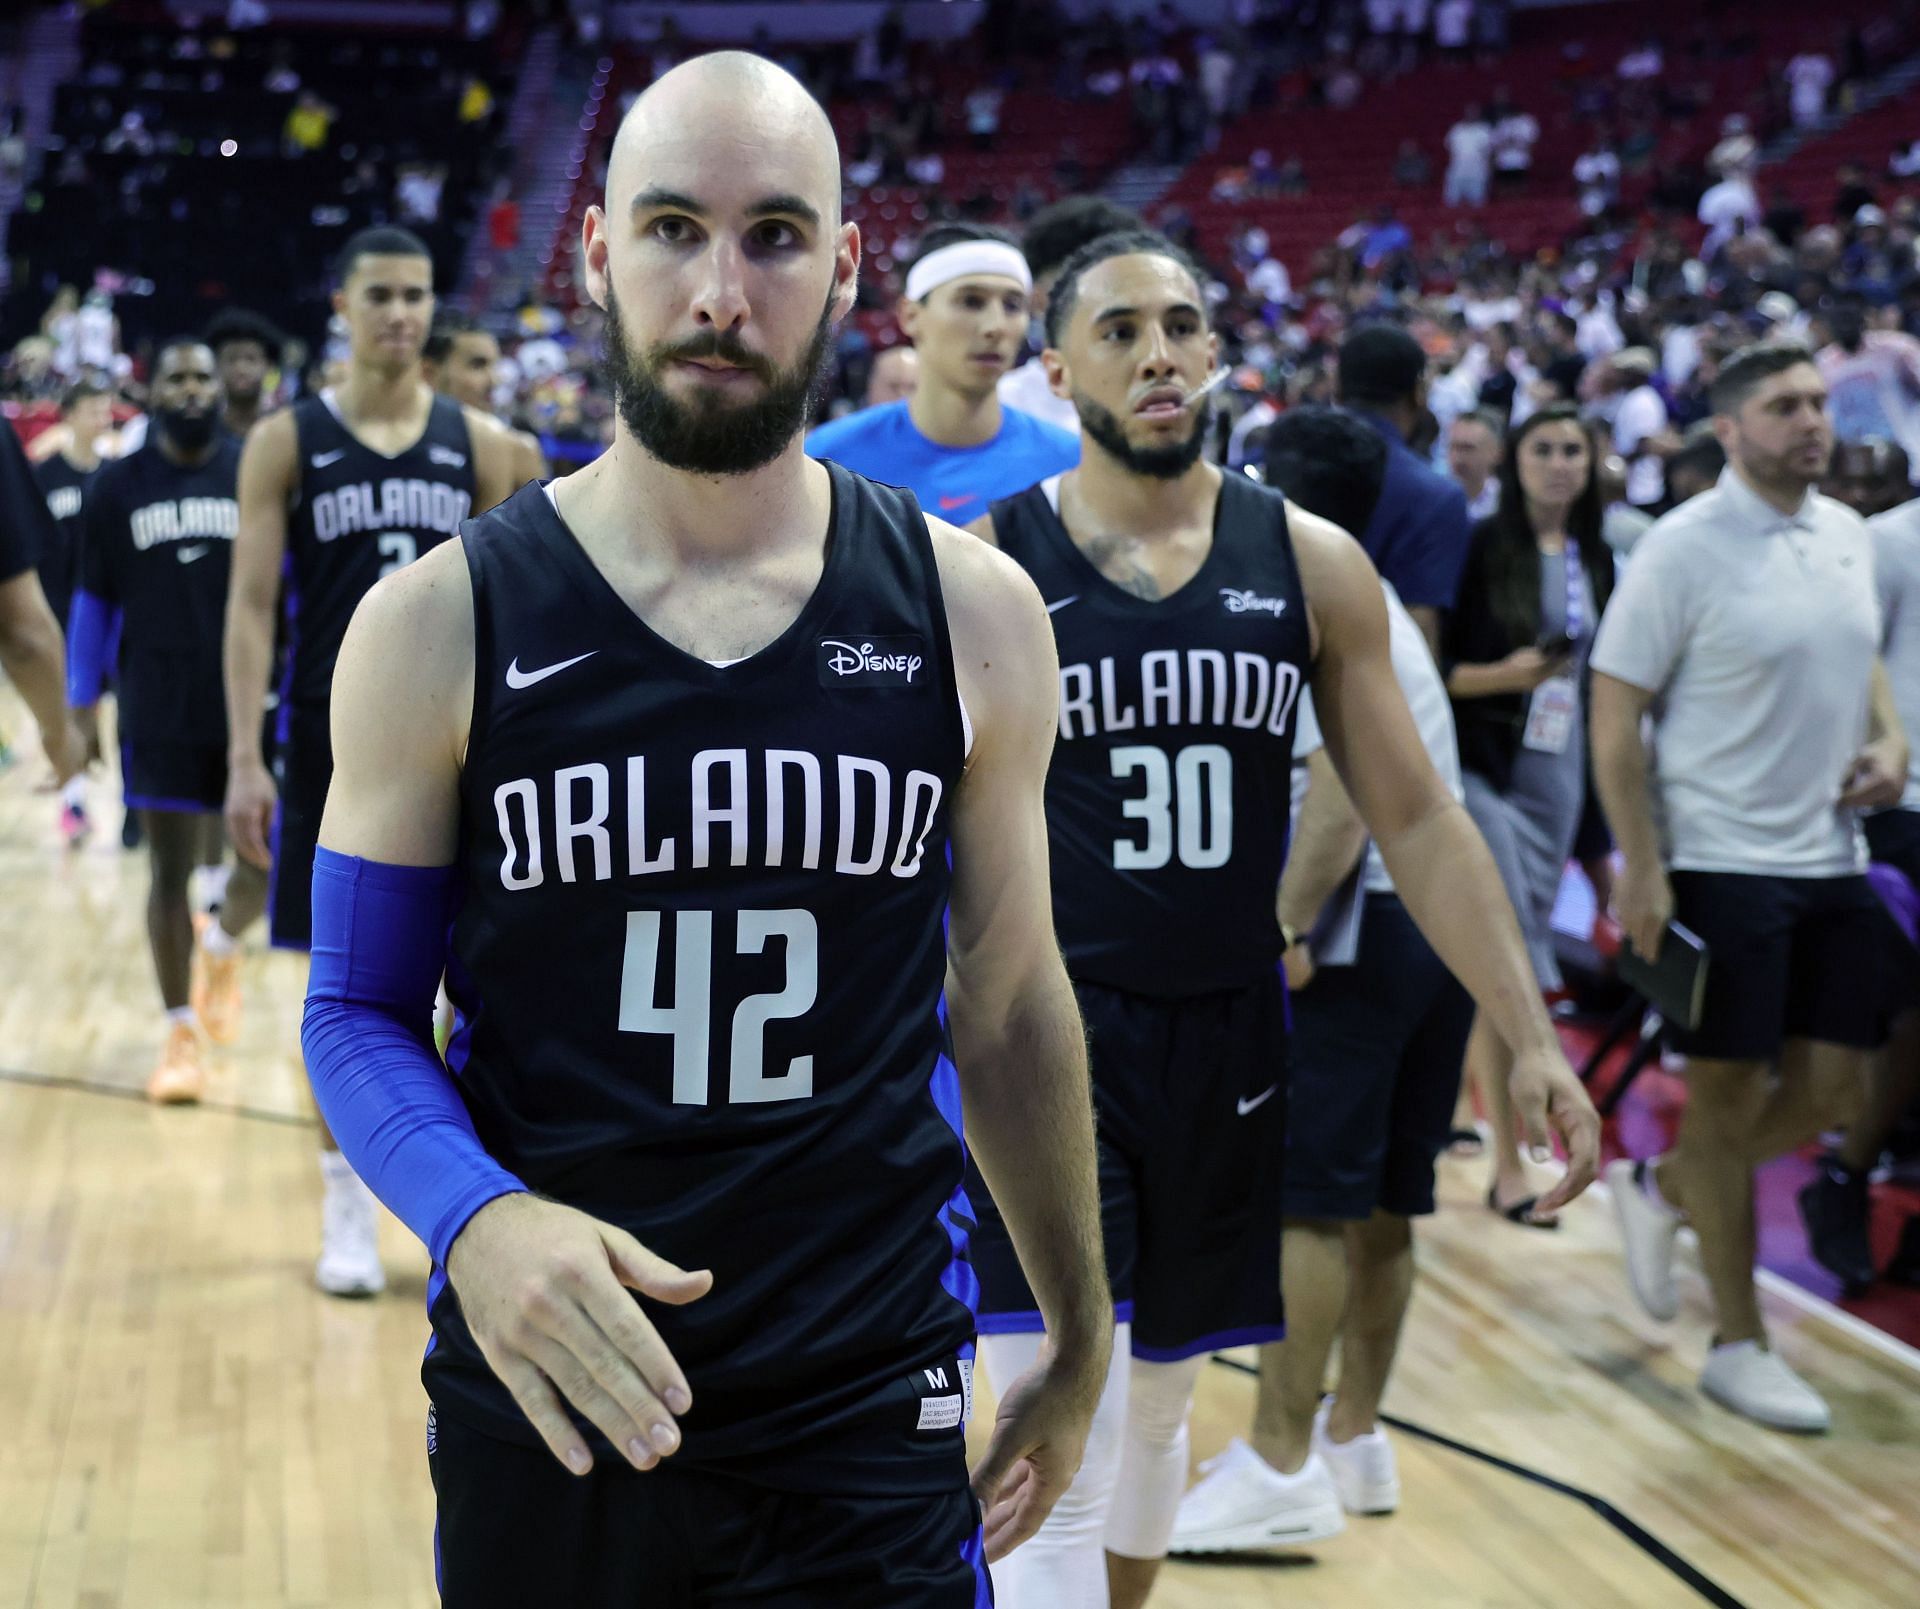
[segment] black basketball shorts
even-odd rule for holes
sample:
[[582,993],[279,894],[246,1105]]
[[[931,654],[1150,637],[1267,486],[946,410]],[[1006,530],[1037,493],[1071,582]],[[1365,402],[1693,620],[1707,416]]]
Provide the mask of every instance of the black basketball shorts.
[[504,1442],[429,1409],[428,1451],[436,1498],[435,1565],[444,1609],[642,1609],[988,1609],[992,1602],[977,1505],[969,1488],[963,1441],[955,1435],[950,1488],[942,1493],[866,1494],[783,1490],[670,1458],[645,1474],[604,1453],[585,1477],[571,1475],[544,1446]]
[[1887,956],[1899,933],[1863,875],[1820,878],[1679,870],[1670,873],[1676,920],[1703,938],[1708,948],[1707,977],[1701,1024],[1692,1032],[1672,1030],[1673,1044],[1685,1054],[1712,1059],[1770,1061],[1790,1037],[1861,1048],[1882,1044],[1893,1005]]
[[1286,1217],[1362,1221],[1377,1208],[1406,1217],[1434,1212],[1434,1168],[1449,1133],[1474,1013],[1472,999],[1441,962],[1394,894],[1368,895],[1354,965],[1321,967],[1293,1001],[1292,1100],[1287,1138],[1284,1197]]
[[223,810],[227,771],[225,748],[217,744],[125,742],[122,746],[122,771],[125,805],[130,809],[185,813],[219,813]]
[[1872,859],[1896,867],[1920,890],[1920,811],[1897,807],[1865,816],[1862,823]]
[[310,950],[312,877],[319,831],[332,772],[329,712],[325,706],[288,705],[281,706],[280,740],[274,760],[279,801],[272,837],[272,860],[268,904],[270,941],[275,947]]
[[[1282,1163],[1286,1144],[1288,1053],[1285,987],[1277,972],[1249,988],[1180,998],[1148,997],[1083,981],[1074,985],[1090,1041],[1106,1256],[1118,1319],[1132,1324],[1132,1354],[1153,1363],[1173,1361],[1223,1347],[1283,1338],[1279,1276]],[[972,1252],[982,1291],[978,1329],[983,1335],[1041,1330],[1041,1317],[997,1208],[970,1158],[968,1194],[979,1216]]]

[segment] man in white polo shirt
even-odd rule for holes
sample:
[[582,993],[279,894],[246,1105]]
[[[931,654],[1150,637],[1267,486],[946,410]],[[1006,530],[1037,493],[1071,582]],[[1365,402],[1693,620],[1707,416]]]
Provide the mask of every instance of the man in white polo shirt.
[[[1683,1220],[1694,1226],[1719,1325],[1701,1386],[1726,1407],[1781,1430],[1825,1431],[1830,1415],[1820,1396],[1768,1348],[1752,1279],[1755,1244],[1753,1168],[1814,1138],[1857,1099],[1868,1051],[1883,1037],[1882,917],[1863,875],[1867,857],[1855,813],[1897,801],[1907,774],[1907,749],[1881,664],[1871,538],[1858,515],[1814,491],[1833,447],[1824,379],[1804,347],[1749,346],[1724,365],[1713,387],[1714,429],[1730,460],[1718,484],[1662,518],[1640,540],[1595,640],[1591,715],[1596,784],[1626,863],[1615,905],[1637,951],[1655,954],[1669,916],[1703,937],[1710,955],[1701,1024],[1674,1037],[1688,1059],[1689,1100],[1677,1145],[1663,1157],[1608,1168],[1635,1294],[1655,1318],[1676,1314],[1672,1240]],[[1654,737],[1651,767],[1640,724],[1651,713]]]

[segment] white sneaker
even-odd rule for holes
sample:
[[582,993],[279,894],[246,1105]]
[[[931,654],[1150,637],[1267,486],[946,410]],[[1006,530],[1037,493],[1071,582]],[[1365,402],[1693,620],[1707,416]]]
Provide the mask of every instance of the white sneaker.
[[377,1230],[378,1202],[366,1186],[343,1161],[323,1161],[323,1246],[315,1268],[315,1282],[324,1293],[346,1297],[370,1297],[382,1291],[386,1284],[379,1256]]
[[1677,1315],[1679,1303],[1673,1268],[1674,1240],[1683,1218],[1671,1208],[1653,1199],[1642,1186],[1635,1161],[1621,1159],[1609,1164],[1604,1171],[1620,1228],[1629,1282],[1639,1302],[1652,1317],[1666,1322]]
[[1346,1527],[1339,1496],[1329,1469],[1317,1451],[1311,1453],[1300,1471],[1289,1476],[1272,1468],[1243,1440],[1235,1439],[1222,1454],[1202,1464],[1202,1479],[1182,1498],[1169,1550],[1174,1555],[1224,1552],[1312,1543],[1336,1536]]
[[1707,1396],[1734,1412],[1774,1429],[1810,1434],[1822,1434],[1830,1429],[1830,1412],[1824,1400],[1775,1353],[1755,1340],[1713,1346],[1701,1377],[1701,1387]]
[[1332,1407],[1332,1398],[1324,1399],[1314,1417],[1313,1448],[1327,1466],[1345,1512],[1364,1515],[1391,1513],[1397,1509],[1400,1498],[1400,1486],[1394,1449],[1384,1430],[1378,1427],[1345,1443],[1335,1443],[1328,1438],[1327,1423]]

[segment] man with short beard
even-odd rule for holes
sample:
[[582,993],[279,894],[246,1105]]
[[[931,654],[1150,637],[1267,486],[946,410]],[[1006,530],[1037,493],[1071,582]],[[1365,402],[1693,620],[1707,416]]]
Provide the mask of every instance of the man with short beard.
[[[1046,782],[1055,923],[1090,1035],[1116,1351],[1081,1474],[1039,1537],[995,1571],[1006,1609],[1140,1609],[1165,1555],[1188,1472],[1186,1419],[1199,1367],[1215,1348],[1282,1338],[1279,1271],[1287,1029],[1280,961],[1295,939],[1274,906],[1286,849],[1295,711],[1310,683],[1328,753],[1380,849],[1409,915],[1518,1052],[1512,1087],[1530,1142],[1545,1153],[1550,1122],[1569,1140],[1570,1171],[1547,1199],[1555,1207],[1580,1192],[1597,1166],[1598,1120],[1556,1043],[1502,884],[1472,822],[1433,769],[1393,672],[1381,580],[1350,536],[1263,487],[1200,460],[1209,420],[1205,384],[1219,360],[1196,270],[1164,236],[1130,231],[1100,237],[1067,260],[1048,304],[1046,364],[1056,393],[1072,398],[1083,424],[1081,465],[996,505],[973,529],[1030,572],[1046,601],[1060,655],[1059,739]],[[1318,1482],[1318,1505],[1337,1529],[1340,1503],[1323,1468],[1283,1476],[1242,1446],[1223,1463],[1224,1483],[1199,1488],[1192,1551],[1282,1543],[1302,1503],[1268,1501],[1277,1489]],[[997,1186],[976,1189],[983,1367],[998,1389],[1041,1355],[1046,1322],[1020,1274]]]
[[1665,515],[1640,540],[1601,622],[1592,655],[1591,736],[1595,783],[1624,862],[1614,904],[1633,949],[1652,960],[1673,942],[1672,919],[1706,942],[1708,962],[1698,1024],[1667,1029],[1686,1061],[1688,1100],[1676,1143],[1659,1157],[1611,1162],[1607,1171],[1633,1293],[1655,1319],[1678,1315],[1673,1244],[1683,1222],[1695,1228],[1717,1330],[1701,1378],[1702,1391],[1732,1411],[1776,1429],[1819,1434],[1831,1424],[1827,1403],[1770,1345],[1755,1288],[1754,1169],[1842,1122],[1858,1100],[1869,1052],[1885,1040],[1885,946],[1896,943],[1868,881],[1860,812],[1899,802],[1908,774],[1908,749],[1883,663],[1872,535],[1858,515],[1815,491],[1833,449],[1827,386],[1809,350],[1787,344],[1748,346],[1723,366],[1713,387],[1714,428],[1729,461],[1716,486]]
[[[226,785],[226,733],[218,645],[237,516],[238,441],[220,429],[220,392],[213,353],[196,339],[170,341],[157,355],[149,405],[154,426],[142,448],[99,469],[84,508],[78,587],[70,614],[69,697],[91,746],[98,746],[96,710],[118,621],[117,689],[126,805],[140,812],[152,862],[146,925],[168,1023],[163,1052],[146,1085],[149,1098],[165,1104],[198,1101],[204,1082],[194,984],[197,969],[188,882],[200,855],[206,818],[219,816]],[[258,875],[234,879],[220,919],[230,940],[258,915],[264,903],[265,879]]]
[[[799,433],[833,330],[855,300],[861,236],[840,214],[841,178],[831,123],[792,75],[751,54],[718,51],[676,66],[636,100],[613,143],[603,200],[583,220],[583,289],[603,308],[617,425],[609,451],[570,478],[528,487],[368,593],[342,646],[332,692],[336,766],[313,881],[314,961],[304,1039],[320,1105],[354,1165],[431,1250],[428,1454],[436,1494],[439,1585],[448,1609],[773,1604],[838,1609],[969,1609],[986,1600],[985,1562],[1033,1532],[1076,1467],[1109,1352],[1084,1043],[1047,914],[1043,783],[1056,720],[1056,671],[1041,601],[1018,568],[889,487],[805,455]],[[962,1156],[972,1151],[1013,1223],[1056,1348],[1009,1391],[971,1484],[965,1457],[975,1315]],[[461,1018],[443,1066],[426,1031],[442,968]]]

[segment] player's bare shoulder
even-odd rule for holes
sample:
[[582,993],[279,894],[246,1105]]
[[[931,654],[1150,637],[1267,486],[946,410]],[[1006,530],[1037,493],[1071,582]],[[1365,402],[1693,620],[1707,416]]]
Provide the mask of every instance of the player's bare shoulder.
[[474,407],[463,405],[462,411],[475,457],[474,510],[479,512],[495,506],[519,487],[527,477],[521,473],[526,461],[524,450],[513,431],[492,415]]
[[472,581],[462,538],[442,543],[376,582],[357,607],[342,649],[342,665],[350,654],[376,659],[410,684],[434,696],[471,683],[474,648]]
[[284,482],[290,491],[298,477],[298,434],[292,407],[282,407],[263,415],[248,429],[242,445],[241,474],[248,477],[269,477],[276,482]]
[[1338,524],[1306,510],[1289,500],[1286,504],[1287,527],[1306,600],[1316,656],[1329,624],[1358,615],[1369,622],[1377,615],[1385,622],[1377,572],[1356,538]]
[[976,740],[989,742],[995,729],[1019,730],[1039,723],[1051,730],[1058,699],[1058,659],[1051,625],[1035,583],[1016,562],[968,531],[928,515],[927,520],[946,608],[956,673],[976,726]]

